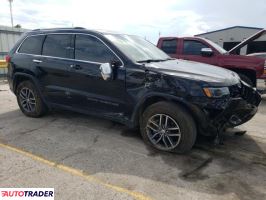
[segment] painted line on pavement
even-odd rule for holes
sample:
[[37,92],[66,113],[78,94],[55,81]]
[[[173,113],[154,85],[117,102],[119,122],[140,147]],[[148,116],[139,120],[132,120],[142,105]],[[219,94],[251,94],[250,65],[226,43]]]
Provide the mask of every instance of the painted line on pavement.
[[90,175],[80,170],[51,161],[39,156],[33,154],[24,150],[11,146],[7,144],[0,143],[0,147],[4,148],[28,157],[34,160],[56,168],[73,175],[81,177],[87,180],[88,181],[93,182],[106,187],[107,188],[114,190],[114,191],[126,194],[138,200],[151,200],[153,199],[149,197],[144,194],[135,191],[129,190],[125,188],[108,183],[104,182],[103,180],[99,179],[92,175]]

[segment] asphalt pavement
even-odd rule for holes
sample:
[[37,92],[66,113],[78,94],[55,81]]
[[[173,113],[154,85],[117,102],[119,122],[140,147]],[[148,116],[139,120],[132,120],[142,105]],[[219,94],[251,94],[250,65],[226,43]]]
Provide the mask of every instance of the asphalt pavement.
[[10,92],[7,84],[1,82],[0,87],[0,187],[51,187],[55,188],[56,199],[193,199],[222,199],[226,200],[235,199],[266,199],[266,96],[264,96],[257,115],[249,122],[239,127],[240,130],[247,130],[246,134],[242,136],[234,135],[235,130],[228,131],[224,137],[224,145],[215,146],[205,138],[200,137],[191,152],[185,156],[157,151],[145,145],[142,140],[138,131],[131,130],[122,125],[106,120],[67,111],[56,110],[41,118],[35,119],[24,116],[19,109],[14,94]]

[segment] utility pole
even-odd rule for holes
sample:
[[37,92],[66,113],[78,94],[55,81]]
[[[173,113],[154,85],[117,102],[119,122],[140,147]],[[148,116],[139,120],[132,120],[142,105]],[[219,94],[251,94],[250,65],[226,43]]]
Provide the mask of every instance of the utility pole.
[[13,0],[7,0],[9,1],[10,11],[11,22],[12,28],[14,27],[13,22],[13,17],[12,8],[12,4]]

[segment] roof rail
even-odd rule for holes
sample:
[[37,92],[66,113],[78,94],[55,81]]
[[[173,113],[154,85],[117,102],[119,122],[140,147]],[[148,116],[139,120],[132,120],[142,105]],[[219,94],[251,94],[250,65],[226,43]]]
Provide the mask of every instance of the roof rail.
[[62,30],[67,29],[86,29],[83,27],[70,27],[68,28],[51,28],[39,29],[41,28],[37,29],[33,29],[32,31],[36,31],[45,30],[49,30],[62,29]]
[[74,29],[86,29],[83,27],[74,27]]

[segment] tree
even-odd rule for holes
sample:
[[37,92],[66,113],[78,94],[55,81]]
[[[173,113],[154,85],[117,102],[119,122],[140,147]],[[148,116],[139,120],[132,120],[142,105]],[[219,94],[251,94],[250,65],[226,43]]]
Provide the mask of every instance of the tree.
[[23,27],[19,24],[18,24],[13,27],[15,28],[21,28]]

